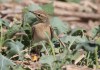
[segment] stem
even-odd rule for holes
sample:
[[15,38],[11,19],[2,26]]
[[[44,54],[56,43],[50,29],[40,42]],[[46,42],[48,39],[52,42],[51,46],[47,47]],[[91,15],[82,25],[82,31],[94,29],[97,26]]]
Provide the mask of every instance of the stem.
[[56,60],[55,51],[54,50],[54,46],[51,41],[47,33],[48,32],[45,33],[48,38],[50,46],[51,46],[52,52],[55,60]]
[[98,61],[98,55],[97,50],[98,52],[98,46],[96,46],[95,50],[95,54],[96,66],[98,68],[100,68]]
[[59,38],[54,31],[55,38],[56,37],[63,47],[67,47],[66,46]]
[[89,65],[89,61],[90,53],[91,52],[87,53],[87,67]]
[[45,49],[48,55],[49,55],[49,53],[44,44],[42,43],[43,48]]
[[75,40],[75,38],[70,44],[68,48],[69,51],[72,51],[70,49]]
[[2,45],[2,38],[3,40],[2,33],[2,23],[1,26],[1,36],[0,41],[1,39],[0,44],[0,48]]
[[54,46],[50,40],[50,44],[52,51],[55,61],[56,59],[55,52],[53,46],[54,48]]

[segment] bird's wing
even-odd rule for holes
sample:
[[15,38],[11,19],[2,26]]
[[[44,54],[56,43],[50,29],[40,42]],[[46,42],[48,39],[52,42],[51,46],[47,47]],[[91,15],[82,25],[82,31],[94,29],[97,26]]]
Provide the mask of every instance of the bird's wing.
[[50,26],[51,38],[51,40],[54,36],[54,31],[52,27]]

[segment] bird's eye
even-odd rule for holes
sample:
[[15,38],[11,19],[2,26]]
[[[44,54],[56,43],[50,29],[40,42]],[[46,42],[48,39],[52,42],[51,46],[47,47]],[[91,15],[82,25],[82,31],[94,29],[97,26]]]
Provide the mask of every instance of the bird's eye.
[[39,13],[38,16],[41,16]]

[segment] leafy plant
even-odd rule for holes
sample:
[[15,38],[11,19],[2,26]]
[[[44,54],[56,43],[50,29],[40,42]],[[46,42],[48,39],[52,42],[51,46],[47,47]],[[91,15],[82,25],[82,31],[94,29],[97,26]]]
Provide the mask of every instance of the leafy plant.
[[22,49],[23,51],[24,46],[21,42],[17,41],[15,42],[11,40],[11,41],[6,42],[5,45],[5,47],[6,45],[8,49],[9,49],[6,54],[7,54],[7,57],[11,57],[16,54],[18,54],[20,56],[24,55],[22,53]]
[[12,62],[12,61],[1,54],[0,55],[0,70],[11,70],[9,69],[13,68],[14,64],[15,66],[16,64]]
[[[62,22],[58,17],[53,17],[53,15],[50,19],[50,23],[53,29],[54,29],[55,35],[63,34],[65,35],[61,38],[60,39],[57,35],[54,39],[55,40],[50,40],[47,34],[45,35],[47,36],[49,40],[49,44],[46,44],[42,43],[42,48],[39,52],[38,56],[39,56],[39,61],[36,62],[39,62],[41,65],[40,70],[61,70],[62,66],[68,64],[87,65],[85,66],[93,67],[95,64],[98,68],[99,67],[98,60],[100,57],[99,53],[100,47],[100,26],[98,26],[92,29],[91,34],[92,36],[90,37],[89,35],[88,38],[85,34],[86,32],[87,31],[80,28],[72,29],[70,27],[67,23]],[[10,70],[10,68],[17,70],[27,70],[27,68],[30,70],[31,70],[32,65],[34,65],[34,61],[32,61],[32,55],[38,53],[35,48],[37,48],[38,46],[34,47],[34,43],[32,43],[32,30],[31,30],[32,25],[35,25],[35,23],[37,20],[36,16],[28,11],[41,10],[43,10],[47,12],[49,14],[53,14],[54,9],[53,8],[52,3],[41,6],[38,5],[33,3],[33,4],[26,7],[22,10],[22,22],[20,22],[17,20],[18,21],[13,23],[15,24],[11,27],[9,27],[9,24],[11,23],[4,21],[6,20],[0,19],[1,35],[0,39],[1,37],[0,44],[2,41],[0,52],[1,52],[0,57],[1,64],[0,65],[0,70]],[[7,27],[7,31],[5,34],[1,34],[3,33],[2,30],[3,26],[5,26]],[[17,63],[18,61],[22,61],[18,67]],[[31,57],[25,57],[26,52],[27,54]],[[17,56],[19,58],[13,57],[17,55]],[[40,46],[38,43],[39,47],[38,50],[39,48],[40,50]],[[29,62],[30,66],[27,65]],[[6,47],[8,49],[3,49]],[[25,69],[24,66],[27,66]],[[25,51],[26,49],[29,51]],[[33,50],[35,49],[35,53]],[[30,52],[31,49],[32,52]],[[40,54],[41,52],[41,55],[39,55]],[[16,59],[11,59],[14,58]],[[23,52],[24,50],[25,52]],[[35,56],[37,56],[36,54]],[[33,59],[35,59],[34,57]],[[15,65],[17,66],[14,66]]]

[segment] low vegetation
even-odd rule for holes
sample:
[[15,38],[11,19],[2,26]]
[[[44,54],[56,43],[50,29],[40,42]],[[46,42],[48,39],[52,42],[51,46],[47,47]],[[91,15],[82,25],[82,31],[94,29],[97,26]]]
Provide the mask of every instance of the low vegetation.
[[42,47],[37,50],[34,51],[35,47],[41,47],[36,44],[32,43],[32,34],[31,27],[37,20],[34,14],[30,13],[29,10],[33,11],[38,9],[46,11],[48,14],[53,15],[53,11],[54,11],[52,4],[53,3],[41,6],[36,5],[38,4],[33,4],[26,7],[22,10],[22,18],[19,20],[18,21],[15,17],[13,23],[13,26],[9,21],[3,20],[5,19],[0,18],[0,30],[1,28],[0,35],[1,33],[0,38],[0,70],[35,70],[33,69],[42,70],[61,70],[63,66],[70,65],[68,64],[73,64],[81,66],[86,66],[92,68],[95,66],[98,68],[100,68],[99,61],[100,53],[99,55],[100,45],[100,24],[99,26],[95,26],[90,32],[90,34],[87,34],[87,30],[85,30],[81,28],[77,28],[71,29],[71,28],[68,24],[61,21],[58,17],[53,17],[55,16],[50,17],[50,21],[51,25],[54,30],[55,34],[60,36],[60,38],[52,38],[54,39],[49,41],[51,42],[48,44],[43,43],[45,42],[40,42],[42,43],[41,45]]

